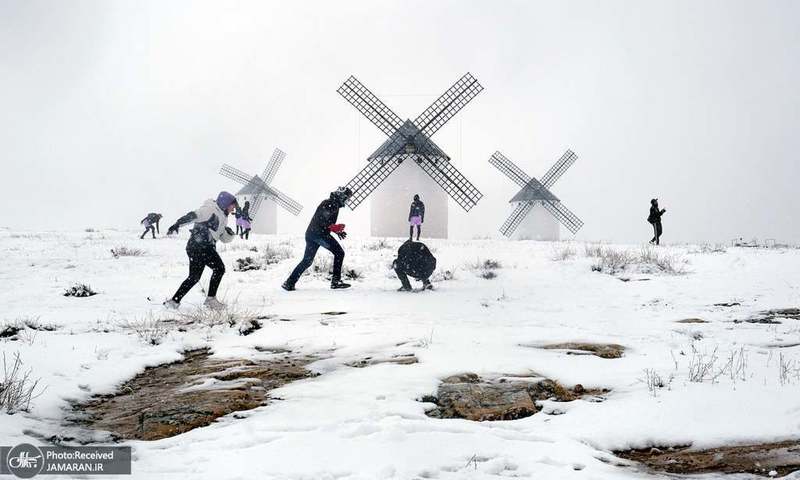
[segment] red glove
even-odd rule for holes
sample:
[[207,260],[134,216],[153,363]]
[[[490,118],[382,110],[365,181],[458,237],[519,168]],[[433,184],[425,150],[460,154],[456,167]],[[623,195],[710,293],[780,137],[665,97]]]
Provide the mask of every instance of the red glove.
[[328,226],[329,231],[330,231],[334,233],[339,233],[343,232],[345,228],[345,224],[333,224]]

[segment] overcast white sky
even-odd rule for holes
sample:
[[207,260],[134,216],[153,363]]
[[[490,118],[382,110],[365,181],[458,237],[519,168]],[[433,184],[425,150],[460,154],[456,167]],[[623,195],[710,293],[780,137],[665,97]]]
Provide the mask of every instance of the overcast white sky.
[[[289,153],[275,185],[307,206],[298,219],[281,212],[279,230],[301,233],[315,204],[333,188],[350,180],[384,136],[334,91],[352,73],[403,116],[413,118],[466,71],[472,72],[486,89],[433,138],[486,196],[468,215],[451,202],[451,237],[494,234],[511,208],[507,203],[517,190],[486,161],[497,148],[534,176],[542,175],[568,147],[581,158],[554,187],[554,193],[586,223],[577,238],[642,242],[652,233],[645,220],[650,197],[658,196],[666,209],[665,241],[725,241],[738,236],[800,241],[797,194],[800,111],[800,1],[533,1],[191,2],[0,0],[0,137],[4,207],[0,211],[0,226],[22,229],[134,227],[148,211],[164,212],[169,223],[221,189],[237,190],[237,186],[216,173],[223,161],[259,173],[276,145]],[[369,205],[341,214],[353,233],[366,235]]]

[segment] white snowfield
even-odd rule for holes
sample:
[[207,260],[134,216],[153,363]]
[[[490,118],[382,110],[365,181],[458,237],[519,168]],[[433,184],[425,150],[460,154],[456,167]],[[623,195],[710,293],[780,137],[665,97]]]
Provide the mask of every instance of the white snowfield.
[[[209,426],[164,440],[126,442],[134,448],[133,478],[282,479],[325,479],[654,478],[638,467],[618,467],[612,450],[690,444],[695,448],[796,439],[800,432],[800,345],[800,322],[788,318],[772,325],[733,322],[766,309],[800,306],[800,249],[732,249],[706,254],[698,246],[662,246],[658,251],[685,257],[687,273],[680,275],[637,273],[630,282],[593,270],[582,243],[507,242],[502,240],[430,241],[440,271],[451,270],[455,279],[436,282],[434,292],[398,293],[399,282],[388,269],[401,239],[389,239],[390,249],[373,249],[378,239],[347,238],[345,265],[364,275],[348,290],[331,291],[321,275],[302,276],[294,293],[283,292],[279,286],[299,259],[304,245],[301,237],[254,236],[219,248],[227,267],[219,298],[275,317],[250,336],[240,336],[235,328],[195,326],[185,332],[171,331],[158,346],[145,345],[123,322],[170,315],[159,303],[172,294],[188,272],[185,228],[178,237],[138,240],[139,232],[107,231],[73,233],[0,231],[0,298],[3,322],[32,317],[60,327],[15,341],[0,338],[0,348],[9,360],[16,351],[46,389],[28,412],[0,416],[0,444],[40,443],[52,435],[70,436],[71,428],[63,423],[69,401],[109,392],[148,366],[179,359],[183,350],[208,345],[217,357],[269,358],[254,346],[289,348],[293,352],[326,355],[310,367],[321,375],[286,385],[270,394],[280,398],[263,407],[222,418]],[[442,378],[465,371],[485,376],[537,373],[565,384],[612,389],[604,401],[544,402],[543,412],[515,421],[480,422],[434,419],[424,415],[433,405],[418,400],[435,392]],[[692,355],[710,354],[716,349],[715,370],[721,370],[733,352],[743,352],[747,362],[732,379],[729,372],[697,383],[689,380]],[[628,348],[621,359],[606,359],[529,346],[564,341],[612,342]],[[234,272],[235,259],[286,241],[295,255],[260,271]],[[344,364],[360,358],[414,353],[420,362],[412,365],[383,364],[355,369]],[[501,262],[495,279],[483,279],[468,265],[487,258]],[[64,297],[61,293],[76,282],[88,284],[100,294],[87,298]],[[652,393],[644,381],[649,368],[669,383]],[[114,258],[109,250],[119,246],[144,249],[145,255]],[[182,309],[202,305],[203,295],[198,285],[185,297]],[[569,244],[577,254],[562,261],[553,258]],[[702,324],[674,323],[691,316],[710,321]],[[730,308],[712,305],[725,302],[741,303]],[[641,245],[613,246],[638,251]],[[338,316],[321,315],[329,311],[348,312]],[[208,286],[208,270],[200,285]]]

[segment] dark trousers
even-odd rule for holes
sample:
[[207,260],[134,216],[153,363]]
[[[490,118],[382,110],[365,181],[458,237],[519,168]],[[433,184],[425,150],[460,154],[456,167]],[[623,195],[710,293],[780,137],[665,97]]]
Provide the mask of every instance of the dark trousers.
[[303,258],[290,275],[286,283],[293,286],[305,270],[309,268],[312,264],[319,247],[324,248],[334,254],[333,273],[332,281],[337,281],[341,279],[341,273],[343,261],[345,254],[340,244],[329,234],[326,235],[306,235],[306,246]]
[[240,238],[243,239],[249,239],[249,234],[251,230],[252,229],[245,229],[242,227],[238,227],[236,228],[241,228]]
[[395,268],[395,272],[398,278],[401,282],[403,288],[410,289],[411,289],[411,285],[409,281],[408,277],[404,271],[398,268]]
[[[413,225],[409,227],[409,239],[412,240],[413,240],[413,233],[414,227]],[[418,225],[416,226],[417,230],[417,240],[418,242],[420,237],[421,231],[421,225]]]
[[[403,288],[411,289],[411,285],[409,281],[407,272],[403,269],[397,266],[395,266],[394,270],[398,278],[401,282]],[[429,278],[419,278],[412,275],[412,277],[423,282],[423,285],[427,286],[430,282]]]
[[206,266],[212,269],[212,275],[209,286],[208,292],[208,296],[212,297],[216,296],[217,290],[225,271],[225,267],[213,244],[199,244],[191,241],[187,246],[186,251],[189,258],[189,275],[179,287],[172,299],[179,303],[192,287],[198,283]]
[[660,237],[662,234],[663,230],[662,225],[660,221],[658,221],[653,223],[654,232],[654,236],[651,242],[656,244],[657,245],[661,244],[660,243]]
[[157,238],[155,237],[156,233],[156,230],[154,226],[147,226],[144,231],[140,237],[142,240],[149,230],[150,231],[152,232],[152,238]]

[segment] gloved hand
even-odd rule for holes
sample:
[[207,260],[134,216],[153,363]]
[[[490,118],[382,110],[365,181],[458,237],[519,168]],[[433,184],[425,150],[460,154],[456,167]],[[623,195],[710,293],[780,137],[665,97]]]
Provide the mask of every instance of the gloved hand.
[[344,231],[345,227],[345,224],[333,224],[328,226],[329,231],[330,231],[337,234]]
[[347,234],[345,231],[341,231],[339,232],[335,232],[338,237],[340,240],[344,240],[347,236]]
[[226,226],[225,229],[226,233],[232,236],[236,234],[235,233],[231,228]]
[[167,232],[167,235],[175,234],[179,233],[178,232],[179,227],[178,224],[172,224],[174,225],[170,226]]

